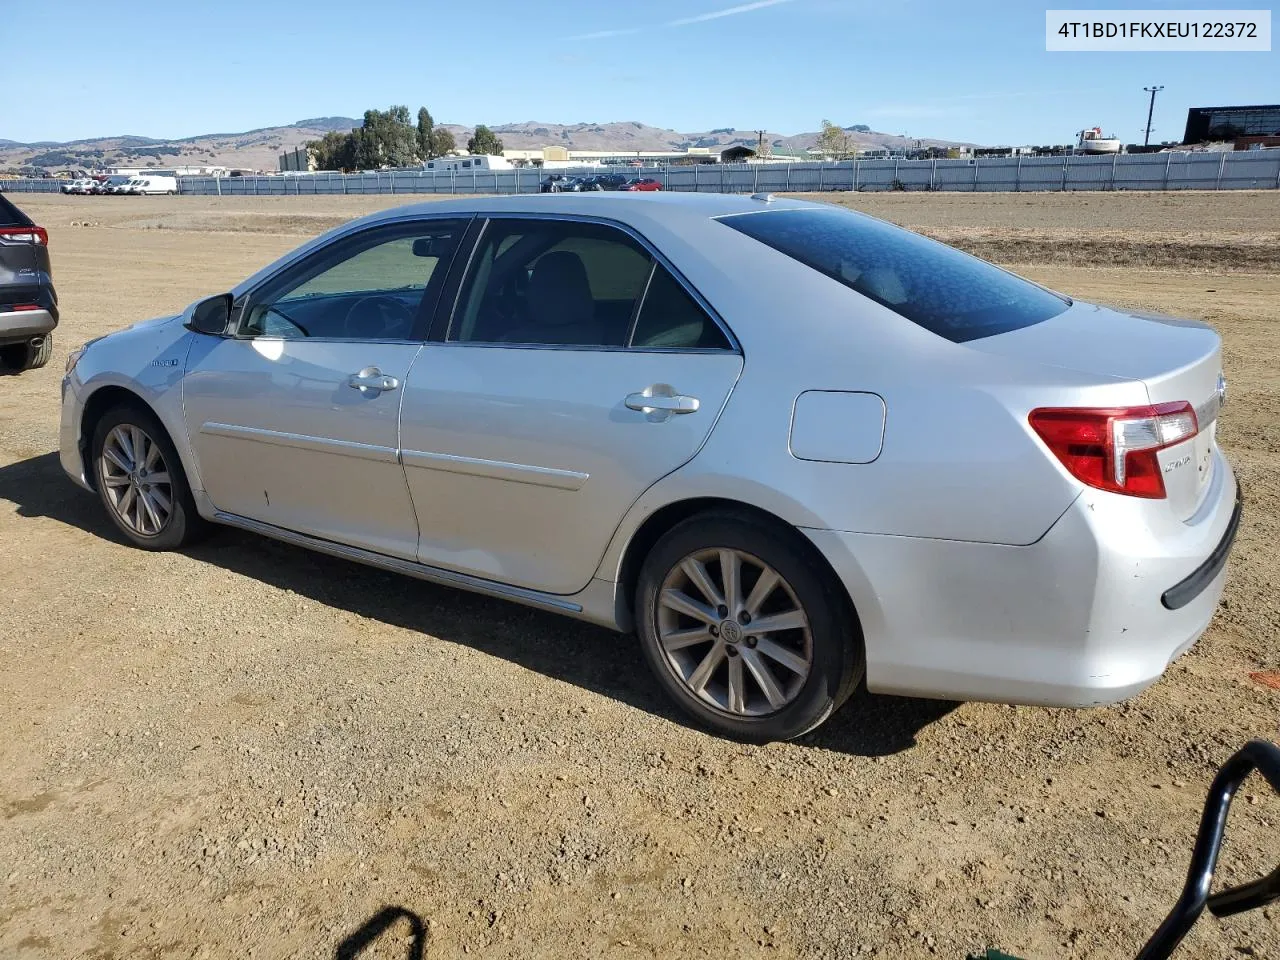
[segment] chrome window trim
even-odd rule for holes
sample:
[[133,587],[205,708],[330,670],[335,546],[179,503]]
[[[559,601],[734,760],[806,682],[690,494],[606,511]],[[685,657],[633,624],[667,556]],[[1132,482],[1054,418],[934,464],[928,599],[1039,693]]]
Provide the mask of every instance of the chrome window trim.
[[590,345],[488,342],[432,341],[429,346],[441,346],[457,348],[541,350],[606,353],[651,354],[691,354],[724,356],[741,355],[738,351],[721,348],[634,347],[623,345]]
[[[499,211],[477,214],[485,219],[485,223],[472,248],[452,307],[442,343],[470,347],[490,347],[524,349],[550,349],[588,351],[619,351],[649,353],[743,354],[742,344],[725,321],[706,299],[656,246],[630,225],[607,217],[579,214],[553,214],[538,212]],[[534,344],[471,342],[450,339],[458,305],[471,274],[475,254],[480,248],[490,225],[495,220],[535,220],[599,225],[618,229],[638,243],[655,262],[662,265],[719,329],[729,343],[729,348],[656,348],[635,346]],[[643,294],[648,293],[648,280]]]

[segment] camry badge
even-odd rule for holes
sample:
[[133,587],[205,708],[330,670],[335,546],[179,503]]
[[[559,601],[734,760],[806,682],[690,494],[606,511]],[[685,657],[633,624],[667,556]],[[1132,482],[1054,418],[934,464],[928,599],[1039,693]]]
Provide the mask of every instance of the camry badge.
[[1227,380],[1224,374],[1220,373],[1217,379],[1216,390],[1220,409],[1225,405],[1227,394]]

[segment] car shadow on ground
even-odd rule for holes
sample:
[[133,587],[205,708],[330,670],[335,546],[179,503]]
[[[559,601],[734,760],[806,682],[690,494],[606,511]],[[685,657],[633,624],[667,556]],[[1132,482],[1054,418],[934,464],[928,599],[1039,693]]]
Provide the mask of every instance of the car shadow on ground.
[[[633,638],[564,617],[379,570],[228,528],[186,551],[191,557],[357,615],[468,646],[681,724],[688,722],[668,701],[646,667],[639,645]],[[856,755],[875,756],[894,754],[915,746],[917,733],[955,709],[955,702],[870,695],[863,691],[818,730],[799,740],[804,745]],[[104,514],[98,498],[76,487],[63,473],[55,452],[0,467],[0,500],[14,503],[20,517],[48,517],[127,548],[126,542]]]

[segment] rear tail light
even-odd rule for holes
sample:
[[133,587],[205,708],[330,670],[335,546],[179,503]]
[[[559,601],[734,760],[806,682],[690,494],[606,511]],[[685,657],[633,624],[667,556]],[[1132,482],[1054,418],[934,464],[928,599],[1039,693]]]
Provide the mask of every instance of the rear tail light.
[[1166,495],[1158,454],[1162,450],[1194,437],[1199,431],[1194,408],[1186,401],[1128,408],[1039,408],[1029,414],[1030,425],[1069,472],[1083,483],[1102,490],[1139,497],[1159,499]]
[[13,312],[34,311],[44,309],[37,304],[18,304],[7,308]]
[[17,227],[0,227],[0,240],[12,242],[25,242],[40,245],[47,245],[48,241],[47,231],[43,227],[33,226],[19,226]]

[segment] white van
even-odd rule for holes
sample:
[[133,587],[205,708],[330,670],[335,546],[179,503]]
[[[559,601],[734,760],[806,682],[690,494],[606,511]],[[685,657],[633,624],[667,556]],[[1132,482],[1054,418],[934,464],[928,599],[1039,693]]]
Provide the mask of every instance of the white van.
[[127,182],[124,192],[141,195],[175,195],[178,191],[177,177],[169,176],[135,176]]

